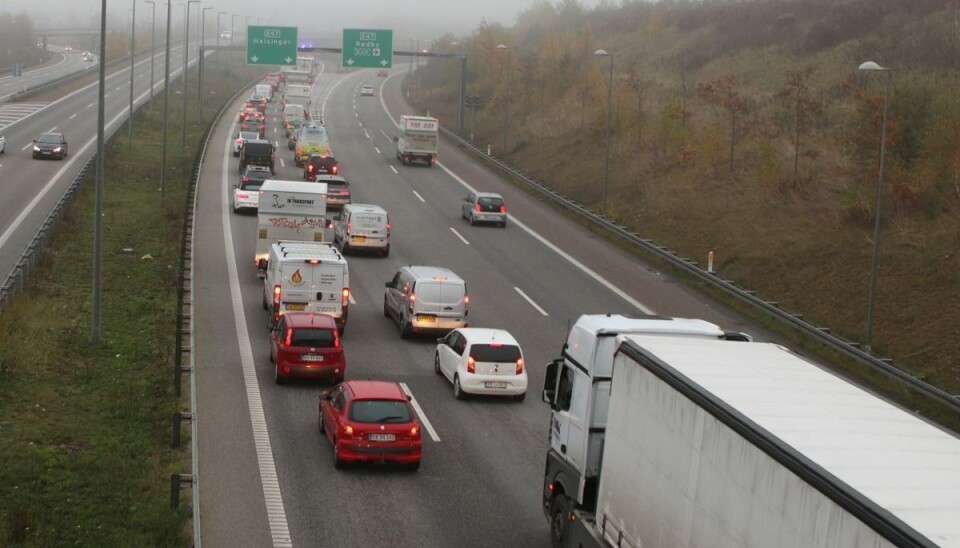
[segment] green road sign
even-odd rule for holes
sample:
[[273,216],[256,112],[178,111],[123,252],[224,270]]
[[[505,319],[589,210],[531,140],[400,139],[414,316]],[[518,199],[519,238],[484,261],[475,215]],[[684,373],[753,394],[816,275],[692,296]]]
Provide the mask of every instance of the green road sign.
[[249,26],[248,30],[246,56],[247,65],[295,65],[297,56],[297,27]]
[[392,36],[392,30],[372,29],[343,29],[342,65],[346,67],[369,68],[391,68],[393,55]]

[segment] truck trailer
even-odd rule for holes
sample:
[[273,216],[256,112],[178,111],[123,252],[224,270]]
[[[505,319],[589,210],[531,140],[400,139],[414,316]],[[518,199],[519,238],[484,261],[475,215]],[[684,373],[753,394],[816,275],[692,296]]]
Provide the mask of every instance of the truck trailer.
[[812,547],[960,546],[960,439],[776,344],[748,342],[735,336],[645,330],[642,326],[675,319],[632,319],[593,317],[582,317],[572,329],[562,358],[548,365],[543,398],[553,409],[542,500],[554,546],[661,548],[710,547]]

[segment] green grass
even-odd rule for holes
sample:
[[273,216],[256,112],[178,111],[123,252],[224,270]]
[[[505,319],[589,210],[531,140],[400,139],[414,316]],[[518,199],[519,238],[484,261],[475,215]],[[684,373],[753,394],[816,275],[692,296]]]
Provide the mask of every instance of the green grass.
[[197,103],[188,101],[187,147],[180,150],[180,97],[172,94],[168,148],[170,154],[163,203],[158,192],[159,180],[162,98],[155,105],[152,116],[145,108],[134,121],[134,143],[128,144],[124,129],[105,155],[101,334],[98,346],[91,343],[94,173],[89,174],[83,188],[57,228],[25,291],[0,313],[0,418],[0,546],[34,547],[63,546],[190,546],[188,495],[177,510],[169,507],[169,475],[190,472],[188,428],[184,427],[184,449],[170,449],[172,416],[176,410],[188,411],[186,400],[176,397],[173,384],[180,234],[190,168],[204,127],[235,86],[249,81],[256,73],[245,68],[233,76],[211,63],[206,74],[205,122],[196,121]]

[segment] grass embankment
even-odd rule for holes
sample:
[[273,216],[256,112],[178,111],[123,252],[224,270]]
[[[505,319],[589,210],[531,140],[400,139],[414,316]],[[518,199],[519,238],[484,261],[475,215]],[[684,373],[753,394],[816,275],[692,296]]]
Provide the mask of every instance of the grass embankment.
[[[190,472],[188,428],[184,427],[184,450],[170,449],[172,412],[188,407],[174,394],[172,367],[174,357],[180,234],[190,173],[203,129],[233,89],[260,72],[237,65],[232,69],[211,60],[205,72],[205,120],[197,121],[197,94],[190,93],[186,148],[180,148],[181,96],[171,90],[167,175],[163,202],[158,191],[163,98],[135,118],[133,143],[128,144],[125,128],[105,154],[101,344],[91,344],[93,219],[95,172],[89,173],[83,188],[61,222],[39,268],[32,273],[27,291],[0,313],[0,479],[0,545],[31,547],[68,546],[188,546],[189,496],[177,511],[169,508],[169,475]],[[195,71],[189,84],[197,86]]]

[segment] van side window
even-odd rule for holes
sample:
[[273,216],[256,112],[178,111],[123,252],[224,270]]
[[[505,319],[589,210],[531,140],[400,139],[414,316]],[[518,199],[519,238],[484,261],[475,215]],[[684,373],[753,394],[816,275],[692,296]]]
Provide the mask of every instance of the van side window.
[[560,411],[568,411],[570,408],[572,397],[572,372],[571,368],[564,366],[560,374],[560,378],[558,384],[558,391],[556,403]]

